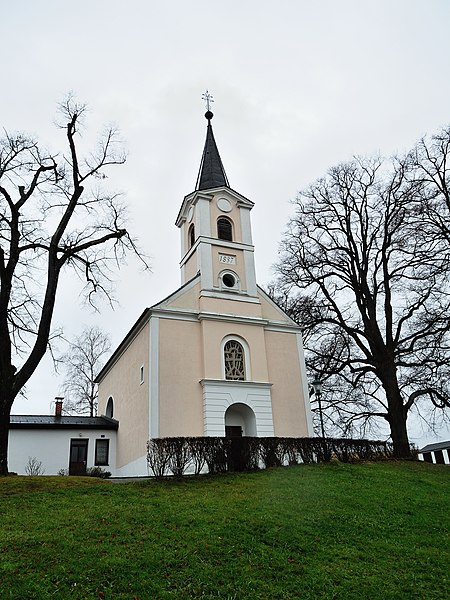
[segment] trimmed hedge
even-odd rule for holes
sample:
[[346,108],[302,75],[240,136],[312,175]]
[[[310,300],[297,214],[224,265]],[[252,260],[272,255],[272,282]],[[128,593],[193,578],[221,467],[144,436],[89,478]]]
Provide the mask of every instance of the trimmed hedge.
[[198,474],[206,471],[210,473],[223,473],[229,471],[248,471],[291,464],[329,462],[332,458],[344,462],[352,462],[364,460],[376,460],[393,458],[392,444],[388,442],[359,439],[325,438],[238,437],[234,438],[216,437],[170,437],[150,439],[147,444],[147,461],[150,470],[155,477],[163,477],[170,474],[180,478],[187,472]]

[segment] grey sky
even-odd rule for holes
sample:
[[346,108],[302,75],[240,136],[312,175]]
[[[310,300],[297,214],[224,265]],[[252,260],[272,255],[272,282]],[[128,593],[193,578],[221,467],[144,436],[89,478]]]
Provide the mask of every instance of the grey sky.
[[[214,133],[231,186],[255,202],[252,221],[259,284],[269,282],[281,235],[292,209],[289,203],[300,189],[326,172],[327,168],[356,154],[390,154],[408,149],[420,137],[449,123],[450,73],[450,2],[443,0],[312,0],[146,1],[79,0],[75,3],[48,0],[7,2],[1,1],[0,33],[3,51],[0,100],[0,124],[7,129],[32,132],[52,150],[64,149],[64,133],[53,126],[56,104],[71,90],[90,107],[85,140],[93,140],[103,124],[114,122],[120,127],[129,155],[127,164],[112,171],[108,184],[127,194],[132,228],[144,250],[152,256],[153,274],[143,275],[133,260],[119,273],[116,296],[121,304],[113,314],[106,305],[99,316],[78,304],[79,287],[69,280],[60,292],[55,324],[63,326],[67,336],[79,334],[84,324],[99,322],[117,344],[146,305],[155,303],[179,286],[179,234],[174,222],[183,197],[194,189],[206,131],[202,93],[208,88],[214,96]],[[60,388],[49,361],[44,362],[28,387],[28,400],[17,399],[13,413],[45,413]]]

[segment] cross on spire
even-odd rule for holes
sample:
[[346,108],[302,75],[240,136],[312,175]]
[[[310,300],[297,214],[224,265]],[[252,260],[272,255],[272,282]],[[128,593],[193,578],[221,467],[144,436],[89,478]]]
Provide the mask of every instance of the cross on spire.
[[206,92],[202,94],[202,99],[205,101],[206,105],[207,112],[210,112],[211,108],[210,104],[214,102],[213,96],[208,92],[210,91],[206,90]]

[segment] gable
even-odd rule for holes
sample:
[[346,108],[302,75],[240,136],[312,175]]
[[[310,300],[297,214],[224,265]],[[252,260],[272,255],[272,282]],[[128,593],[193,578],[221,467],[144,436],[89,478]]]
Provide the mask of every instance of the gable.
[[257,291],[258,297],[261,304],[262,318],[270,322],[278,322],[283,325],[288,325],[300,329],[299,325],[292,320],[268,295],[263,289],[258,286]]
[[160,302],[152,306],[150,310],[167,309],[185,310],[188,312],[198,312],[199,308],[200,280],[200,275],[197,275],[172,294]]

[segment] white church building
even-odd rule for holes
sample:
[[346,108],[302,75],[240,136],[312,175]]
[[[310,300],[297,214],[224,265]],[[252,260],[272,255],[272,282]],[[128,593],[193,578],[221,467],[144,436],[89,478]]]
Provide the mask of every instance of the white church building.
[[[99,388],[99,414],[104,416],[104,430],[94,429],[102,422],[92,422],[90,430],[80,431],[66,441],[66,452],[61,453],[61,468],[67,468],[70,457],[81,458],[70,444],[76,439],[77,448],[85,446],[85,463],[96,464],[96,439],[110,440],[107,469],[117,476],[147,476],[146,443],[151,438],[182,436],[261,436],[304,437],[313,435],[308,389],[300,328],[284,313],[256,283],[254,250],[251,225],[253,202],[230,187],[214,138],[211,122],[213,115],[208,109],[206,140],[195,190],[184,198],[176,219],[181,241],[181,287],[159,303],[145,309],[97,377]],[[10,432],[20,431],[20,423]],[[45,435],[53,435],[48,427]],[[15,466],[11,455],[11,470]]]

